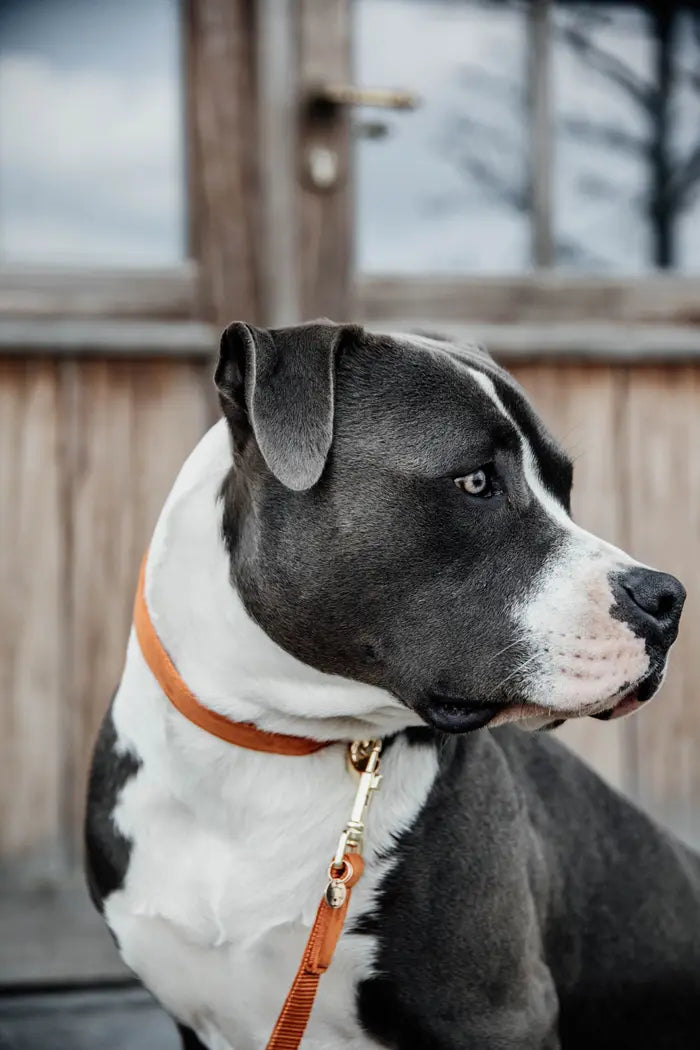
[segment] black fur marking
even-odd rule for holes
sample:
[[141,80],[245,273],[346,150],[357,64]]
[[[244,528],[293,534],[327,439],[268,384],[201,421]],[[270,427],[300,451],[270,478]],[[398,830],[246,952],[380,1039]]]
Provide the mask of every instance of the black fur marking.
[[691,1050],[697,1041],[700,988],[700,859],[618,795],[549,734],[528,734],[506,727],[448,739],[439,746],[439,775],[413,827],[397,842],[397,862],[384,882],[375,910],[353,929],[378,937],[376,976],[358,987],[359,1019],[370,1036],[397,1050],[566,1050],[664,1048]]
[[178,1030],[181,1040],[182,1046],[182,1050],[207,1050],[207,1047],[201,1042],[196,1034],[191,1028],[181,1025],[177,1025]]
[[86,876],[91,897],[98,910],[102,911],[105,898],[122,886],[129,863],[132,843],[116,830],[113,819],[113,812],[123,787],[139,770],[141,764],[137,757],[116,749],[116,734],[110,706],[99,731],[89,778],[87,808],[85,822]]

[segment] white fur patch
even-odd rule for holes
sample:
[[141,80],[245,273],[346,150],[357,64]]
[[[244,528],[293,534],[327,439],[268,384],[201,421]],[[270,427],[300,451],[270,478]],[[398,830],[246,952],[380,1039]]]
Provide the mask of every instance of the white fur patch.
[[[325,884],[327,867],[352,803],[356,783],[346,769],[342,744],[306,757],[267,755],[233,747],[196,728],[172,708],[146,665],[132,631],[124,673],[113,710],[118,746],[141,760],[140,770],[124,787],[115,812],[116,828],[133,842],[125,885],[106,900],[105,916],[118,941],[123,958],[166,1008],[214,1050],[260,1050],[266,1043],[297,968]],[[203,702],[237,720],[253,719],[266,729],[332,738],[398,729],[417,719],[383,691],[317,672],[282,651],[249,619],[228,580],[227,559],[220,536],[220,509],[214,499],[231,458],[224,424],[215,426],[185,465],[159,519],[149,555],[145,589],[153,622],[183,678]],[[371,810],[365,854],[366,872],[353,893],[348,921],[368,910],[393,861],[384,859],[397,835],[410,826],[424,804],[438,769],[434,749],[413,746],[398,738],[383,760],[384,781]],[[376,1044],[365,1035],[356,1020],[356,985],[373,972],[375,938],[345,933],[322,984],[303,1046],[309,1050],[367,1049]]]

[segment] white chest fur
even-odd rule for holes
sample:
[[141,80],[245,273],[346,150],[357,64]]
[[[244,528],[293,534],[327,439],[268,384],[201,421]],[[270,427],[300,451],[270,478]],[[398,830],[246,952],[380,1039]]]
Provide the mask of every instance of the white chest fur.
[[[264,1046],[297,968],[324,884],[327,866],[352,803],[356,783],[345,768],[342,745],[302,758],[260,754],[229,746],[186,722],[170,705],[148,669],[132,633],[124,674],[113,711],[118,747],[132,751],[142,763],[138,772],[124,787],[114,815],[117,828],[133,842],[125,886],[107,899],[104,912],[126,962],[175,1017],[193,1028],[213,1050],[258,1050]],[[145,592],[154,624],[185,680],[202,701],[236,719],[251,719],[268,729],[332,737],[340,730],[384,731],[410,724],[412,717],[383,692],[312,671],[279,649],[248,618],[228,582],[226,557],[219,538],[215,493],[228,462],[226,436],[219,427],[210,433],[185,467],[165,507],[151,547]],[[384,783],[373,804],[365,850],[366,872],[353,894],[348,923],[370,908],[390,864],[392,838],[410,826],[426,799],[436,773],[435,752],[398,739],[388,750],[383,763]],[[375,945],[372,937],[346,933],[323,980],[304,1044],[305,1050],[372,1047],[356,1020],[356,985],[372,973]]]
[[[247,752],[206,737],[169,710],[144,665],[140,667],[131,642],[130,665],[115,703],[114,716],[120,741],[133,740],[133,732],[144,737],[143,766],[123,791],[115,816],[117,827],[134,842],[125,886],[106,901],[106,919],[117,937],[125,961],[173,1014],[196,1030],[210,1046],[254,1050],[264,1046],[297,968],[325,881],[326,868],[351,805],[355,786],[344,765],[344,749],[338,745],[303,759]],[[367,871],[354,892],[348,921],[372,908],[372,899],[392,863],[377,856],[391,851],[392,838],[411,825],[424,802],[436,772],[435,751],[398,740],[388,750],[383,763],[384,781],[371,810],[365,854]],[[330,970],[323,979],[304,1048],[363,1047],[373,1045],[362,1033],[355,1015],[356,984],[372,973],[375,945],[372,937],[345,934]],[[155,736],[168,745],[157,760],[154,752]]]

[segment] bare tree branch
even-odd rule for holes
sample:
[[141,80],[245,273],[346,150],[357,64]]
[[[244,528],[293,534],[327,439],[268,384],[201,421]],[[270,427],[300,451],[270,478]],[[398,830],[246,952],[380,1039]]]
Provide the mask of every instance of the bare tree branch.
[[[554,36],[575,57],[637,108],[643,128],[621,122],[619,126],[603,112],[591,118],[571,112],[558,118],[557,131],[572,140],[611,151],[593,169],[578,173],[577,192],[614,203],[621,200],[644,215],[654,236],[653,255],[659,266],[674,264],[674,229],[677,219],[700,195],[700,141],[689,150],[686,158],[676,159],[671,140],[671,104],[677,90],[700,93],[700,70],[693,61],[693,42],[700,44],[700,14],[685,13],[684,34],[690,34],[688,58],[682,63],[674,46],[673,19],[678,12],[674,3],[672,12],[662,5],[647,8],[650,38],[655,47],[650,77],[641,76],[628,61],[624,46],[610,50],[598,39],[597,30],[619,24],[610,14],[587,9],[578,17],[567,12],[565,19],[555,19]],[[460,85],[480,103],[469,112],[452,121],[449,138],[443,139],[442,150],[464,177],[466,195],[478,193],[522,214],[531,209],[531,189],[526,162],[526,101],[522,87],[509,70],[487,69],[474,65],[463,70]],[[647,174],[648,185],[638,194],[614,180],[615,167],[605,162],[613,155],[635,158]],[[579,265],[605,265],[582,245],[557,238],[558,259]]]
[[684,210],[688,205],[689,194],[700,180],[700,142],[698,142],[689,155],[676,169],[672,176],[669,191],[669,205],[675,213]]
[[515,105],[519,108],[524,108],[524,100],[522,86],[514,81],[508,79],[501,73],[485,68],[470,65],[462,68],[459,73],[459,82],[465,89],[475,89],[483,93],[485,88],[491,98],[499,98],[508,105]]
[[618,202],[622,204],[630,204],[642,211],[646,204],[646,197],[642,195],[630,198],[629,190],[623,186],[613,183],[603,175],[588,172],[578,176],[575,183],[581,192],[591,197],[604,199],[610,202]]
[[512,155],[520,154],[524,156],[525,146],[524,141],[519,140],[513,128],[490,124],[480,118],[474,118],[467,114],[463,114],[454,119],[453,132],[448,139],[444,138],[444,144],[448,151],[454,153],[458,151],[460,147],[466,145],[473,146],[476,141],[480,140],[484,147],[492,150],[495,145]]
[[528,212],[530,205],[530,196],[527,185],[520,185],[504,176],[504,169],[500,166],[496,167],[488,162],[485,158],[472,155],[463,155],[456,163],[457,167],[478,183],[481,189],[490,197],[515,209],[520,212]]
[[636,75],[626,63],[610,52],[598,46],[577,27],[567,26],[558,28],[557,33],[580,57],[584,58],[591,66],[618,86],[626,93],[642,108],[647,112],[652,112],[655,104],[656,93],[654,87]]
[[693,35],[698,46],[700,46],[700,14],[696,12],[688,13],[689,18]]
[[556,241],[556,259],[560,265],[599,270],[606,268],[606,260],[601,256],[568,237],[558,237]]
[[647,142],[642,138],[624,129],[614,125],[605,123],[597,124],[587,118],[569,117],[563,117],[560,122],[563,130],[580,139],[589,143],[607,146],[613,149],[624,151],[631,154],[644,155],[647,149]]

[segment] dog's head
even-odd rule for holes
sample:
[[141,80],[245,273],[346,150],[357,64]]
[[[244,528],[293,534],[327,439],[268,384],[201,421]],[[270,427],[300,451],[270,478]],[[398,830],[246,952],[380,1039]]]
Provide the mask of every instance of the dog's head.
[[454,732],[518,718],[536,718],[544,723],[571,716],[624,714],[653,695],[661,682],[669,649],[676,636],[685,592],[677,579],[637,564],[623,552],[576,526],[568,516],[573,467],[532,409],[520,388],[482,351],[419,336],[374,336],[357,327],[317,323],[270,332],[235,323],[223,335],[216,382],[232,438],[235,465],[224,483],[224,529],[233,580],[248,611],[273,640],[310,666],[387,689],[431,725]]

